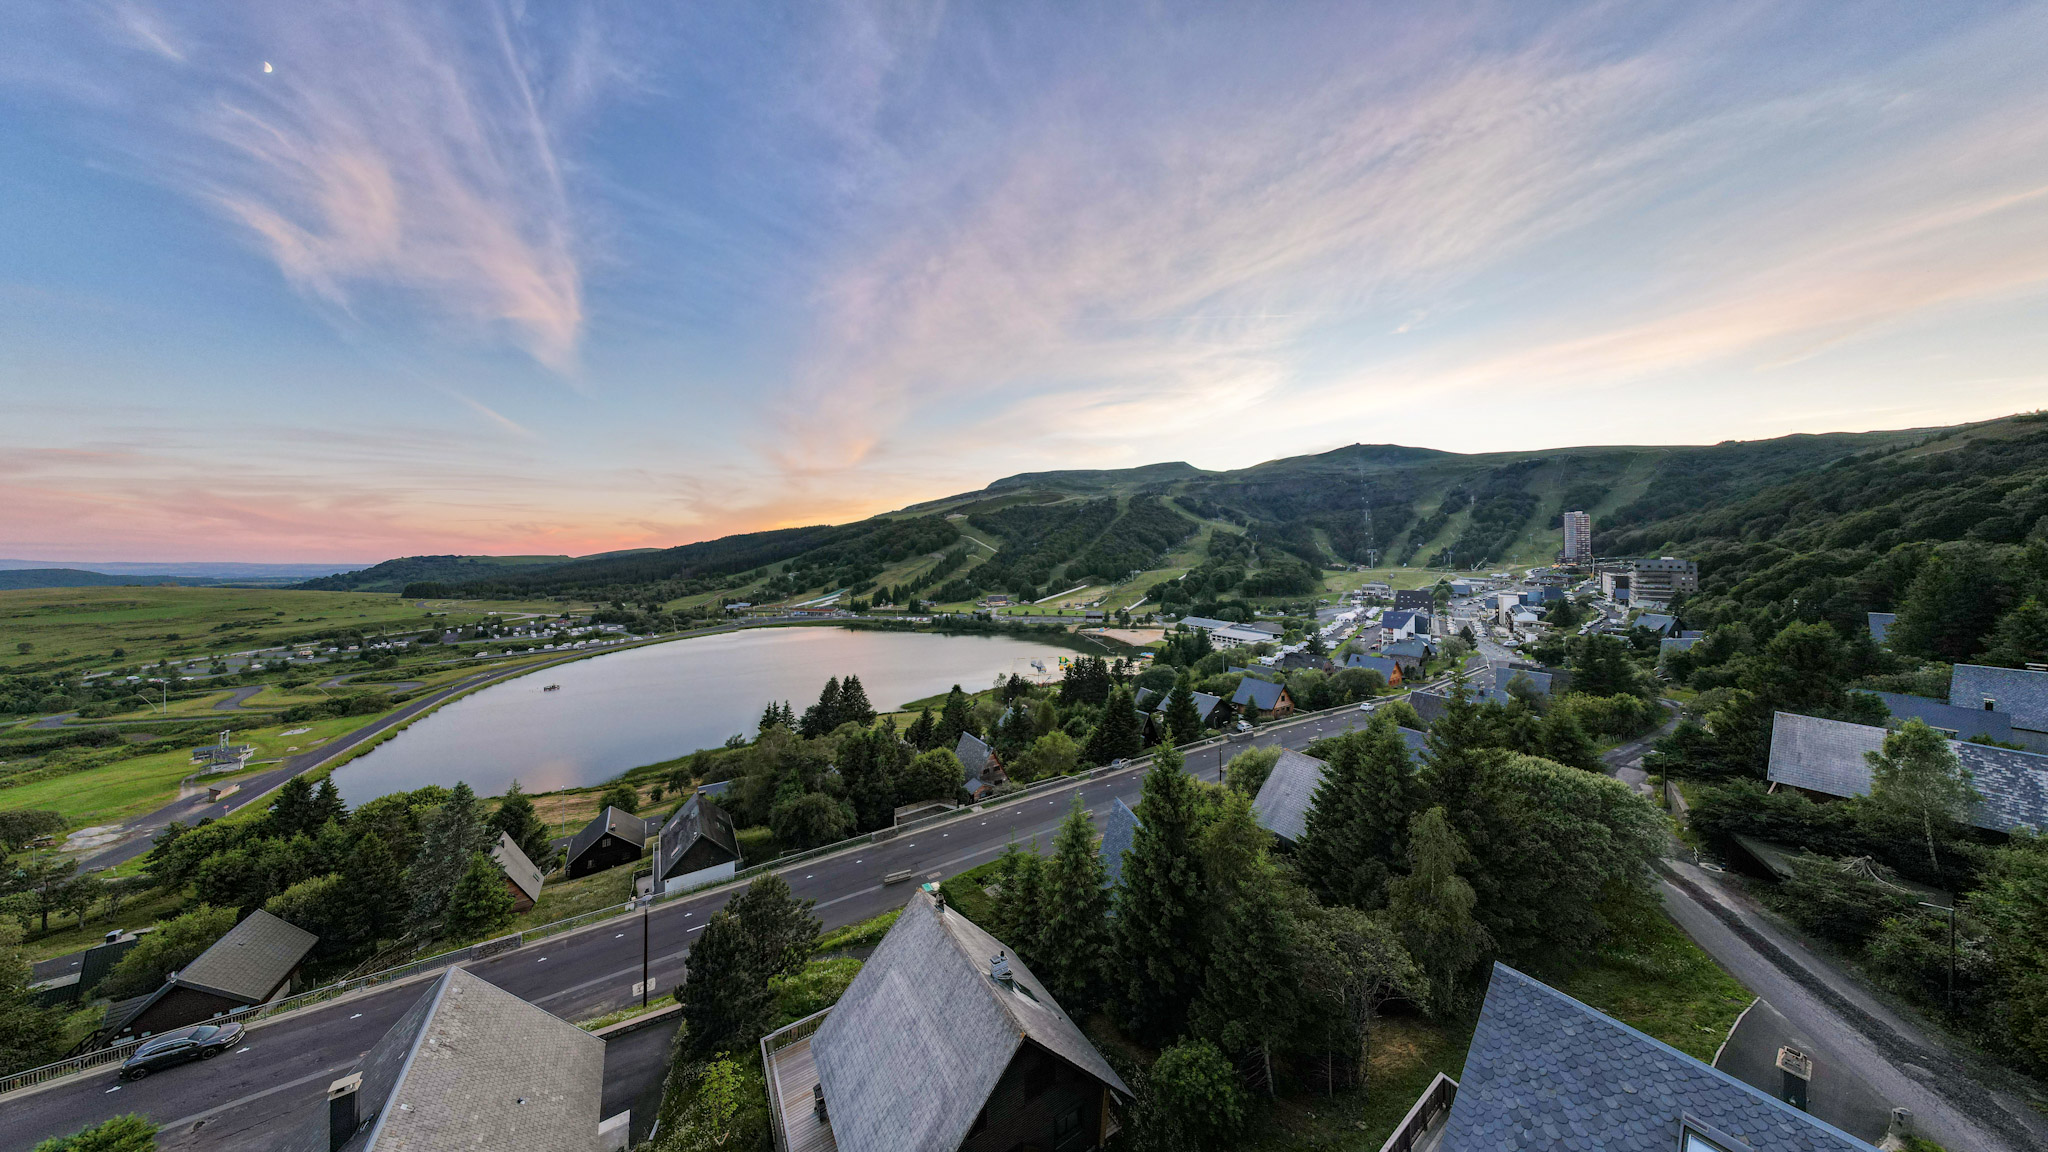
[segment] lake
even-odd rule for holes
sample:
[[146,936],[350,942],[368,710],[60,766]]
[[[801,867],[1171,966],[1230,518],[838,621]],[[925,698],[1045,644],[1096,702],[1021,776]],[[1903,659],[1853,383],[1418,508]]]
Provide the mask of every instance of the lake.
[[1072,650],[1014,638],[852,630],[838,627],[761,628],[655,644],[550,667],[487,688],[442,707],[334,773],[336,784],[351,804],[420,786],[465,781],[481,796],[501,794],[514,778],[530,793],[603,782],[631,768],[720,745],[731,735],[754,736],[759,716],[770,701],[788,700],[800,715],[832,676],[858,675],[875,708],[886,711],[959,685],[972,692],[1014,671],[1030,674],[1033,659],[1053,671]]

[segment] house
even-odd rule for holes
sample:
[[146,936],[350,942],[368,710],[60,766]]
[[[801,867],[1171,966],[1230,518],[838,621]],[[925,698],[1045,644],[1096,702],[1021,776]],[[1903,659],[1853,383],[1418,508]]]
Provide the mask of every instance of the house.
[[1407,701],[1416,712],[1425,729],[1431,725],[1444,714],[1450,702],[1450,698],[1440,693],[1423,691],[1413,691],[1406,696]]
[[267,1002],[285,991],[301,963],[317,942],[318,937],[260,908],[252,913],[181,970],[173,973],[155,992],[110,1006],[101,1033],[110,1041],[152,1035]]
[[729,790],[734,782],[730,779],[708,782],[698,786],[696,790],[698,794],[715,798],[724,796]]
[[1449,582],[1449,588],[1453,596],[1461,598],[1473,596],[1479,589],[1479,585],[1465,579],[1456,579]]
[[[1147,743],[1156,743],[1165,738],[1167,729],[1166,719],[1171,703],[1171,693],[1160,693],[1141,688],[1137,696],[1137,708],[1145,724],[1144,737]],[[1192,698],[1201,725],[1206,728],[1220,728],[1229,722],[1229,710],[1221,696],[1193,691]]]
[[2033,751],[2048,752],[2048,671],[1957,664],[1952,671],[1949,703],[1955,706],[2007,713],[2014,733],[2014,741]]
[[1553,692],[1553,675],[1547,671],[1507,664],[1489,664],[1486,675],[1475,684],[1474,699],[1495,701],[1505,705],[1515,698],[1510,686],[1518,677],[1539,697],[1548,698]]
[[2010,717],[2004,713],[1974,708],[1959,707],[1924,697],[1888,692],[1873,692],[1884,704],[1896,720],[1919,719],[1949,737],[1964,740],[1983,738],[2007,744],[2016,743]]
[[1434,607],[1433,591],[1427,589],[1395,591],[1393,608],[1397,610],[1406,609],[1421,610],[1426,612]]
[[954,750],[966,771],[964,786],[970,797],[978,800],[1007,780],[1000,758],[990,746],[971,733],[962,732]]
[[656,838],[654,882],[666,894],[733,877],[741,857],[732,818],[711,799],[699,793],[691,797],[661,829]]
[[1632,628],[1647,628],[1661,635],[1670,636],[1675,632],[1677,621],[1672,615],[1645,612],[1639,615],[1632,623]]
[[1888,633],[1896,619],[1896,613],[1867,612],[1867,629],[1873,641],[1879,644],[1887,643]]
[[[1290,749],[1284,749],[1253,801],[1254,814],[1259,825],[1288,846],[1298,845],[1306,831],[1306,823],[1316,792],[1324,778],[1325,762]],[[1426,747],[1426,734],[1403,728],[1398,730],[1412,755],[1419,755]]]
[[1675,652],[1687,651],[1703,638],[1697,634],[1662,638],[1659,643],[1659,658],[1660,662],[1666,657]]
[[[1813,795],[1840,798],[1869,795],[1873,773],[1866,754],[1881,751],[1888,730],[1882,728],[1780,712],[1774,714],[1768,777],[1774,790],[1787,786]],[[1968,772],[1981,799],[1964,818],[1973,827],[2004,833],[2022,827],[2038,830],[2048,827],[2048,755],[1951,740],[1947,745]]]
[[1360,668],[1379,673],[1389,686],[1399,686],[1403,681],[1403,674],[1400,664],[1388,656],[1351,653],[1345,659],[1344,668]]
[[493,1152],[593,1152],[621,1144],[600,1139],[600,1128],[624,1130],[629,1114],[603,1122],[605,1041],[460,968],[442,974],[357,1063],[351,1073],[329,1084],[325,1108],[316,1109],[286,1140],[283,1152],[453,1152],[492,1148]]
[[1874,1152],[1865,1142],[1520,972],[1496,962],[1460,1078],[1438,1077],[1413,1107],[1385,1146],[1458,1152],[1515,1152],[1526,1149],[1603,1149],[1612,1152]]
[[1040,981],[1001,943],[929,892],[917,892],[835,1006],[760,1041],[776,1152],[837,1148],[838,1152],[996,1152],[1024,1148],[1097,1149],[1118,1130],[1117,1108],[1132,1092]]
[[488,854],[504,873],[507,885],[514,899],[514,913],[523,912],[531,909],[539,897],[543,884],[542,874],[521,849],[507,834],[501,831],[497,841]]
[[1327,671],[1331,663],[1326,657],[1313,655],[1305,651],[1293,651],[1280,656],[1274,661],[1273,666],[1282,671]]
[[1284,686],[1251,677],[1247,677],[1240,682],[1232,703],[1246,716],[1263,714],[1269,718],[1275,719],[1291,715],[1295,706]]
[[1130,849],[1141,823],[1134,813],[1121,798],[1113,798],[1099,849],[1104,864],[1107,886],[1113,888],[1120,884],[1125,853]]
[[1404,677],[1412,678],[1421,672],[1431,654],[1431,648],[1426,640],[1415,638],[1384,645],[1381,650],[1381,655],[1394,661],[1403,669]]
[[1406,610],[1394,610],[1384,614],[1380,620],[1381,644],[1393,643],[1413,637],[1419,632],[1427,636],[1430,626],[1430,617],[1427,612]]
[[[639,860],[644,853],[648,832],[647,821],[635,814],[607,805],[573,837],[567,849],[564,868],[568,878],[575,879]],[[716,786],[706,786],[699,794],[711,794],[714,787],[722,792],[726,781]]]

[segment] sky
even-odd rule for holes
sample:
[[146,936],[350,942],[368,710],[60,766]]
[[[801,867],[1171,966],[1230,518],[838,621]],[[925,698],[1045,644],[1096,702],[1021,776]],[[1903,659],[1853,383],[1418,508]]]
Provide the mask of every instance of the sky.
[[27,559],[369,562],[407,553],[580,554],[866,516],[1028,471],[1184,461],[1218,470],[1362,441],[1480,452],[1613,443],[1684,443],[1967,422],[2048,405],[2048,5],[1896,3],[1552,4],[525,4],[390,2],[162,4],[83,0],[12,11],[0,57],[0,555]]

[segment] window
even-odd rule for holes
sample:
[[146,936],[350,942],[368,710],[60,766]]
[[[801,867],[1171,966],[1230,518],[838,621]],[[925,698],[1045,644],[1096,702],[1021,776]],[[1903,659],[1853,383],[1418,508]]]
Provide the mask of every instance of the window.
[[1682,1117],[1678,1152],[1748,1152],[1748,1146],[1724,1135],[1688,1115]]
[[1081,1144],[1082,1128],[1082,1109],[1078,1105],[1056,1119],[1054,1127],[1054,1144],[1056,1149],[1064,1150],[1077,1147]]

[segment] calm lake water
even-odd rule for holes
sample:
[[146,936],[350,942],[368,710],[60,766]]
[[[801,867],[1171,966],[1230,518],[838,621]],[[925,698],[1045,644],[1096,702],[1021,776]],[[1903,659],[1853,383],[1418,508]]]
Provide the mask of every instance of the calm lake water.
[[467,781],[479,795],[499,795],[514,778],[530,793],[597,783],[637,766],[720,745],[735,733],[751,737],[766,704],[787,699],[800,715],[831,676],[858,675],[874,707],[883,711],[960,685],[972,692],[1042,659],[1049,670],[1068,649],[1013,638],[857,631],[833,627],[758,629],[651,645],[548,668],[488,688],[439,709],[381,746],[337,770],[333,778],[351,804],[419,786]]

